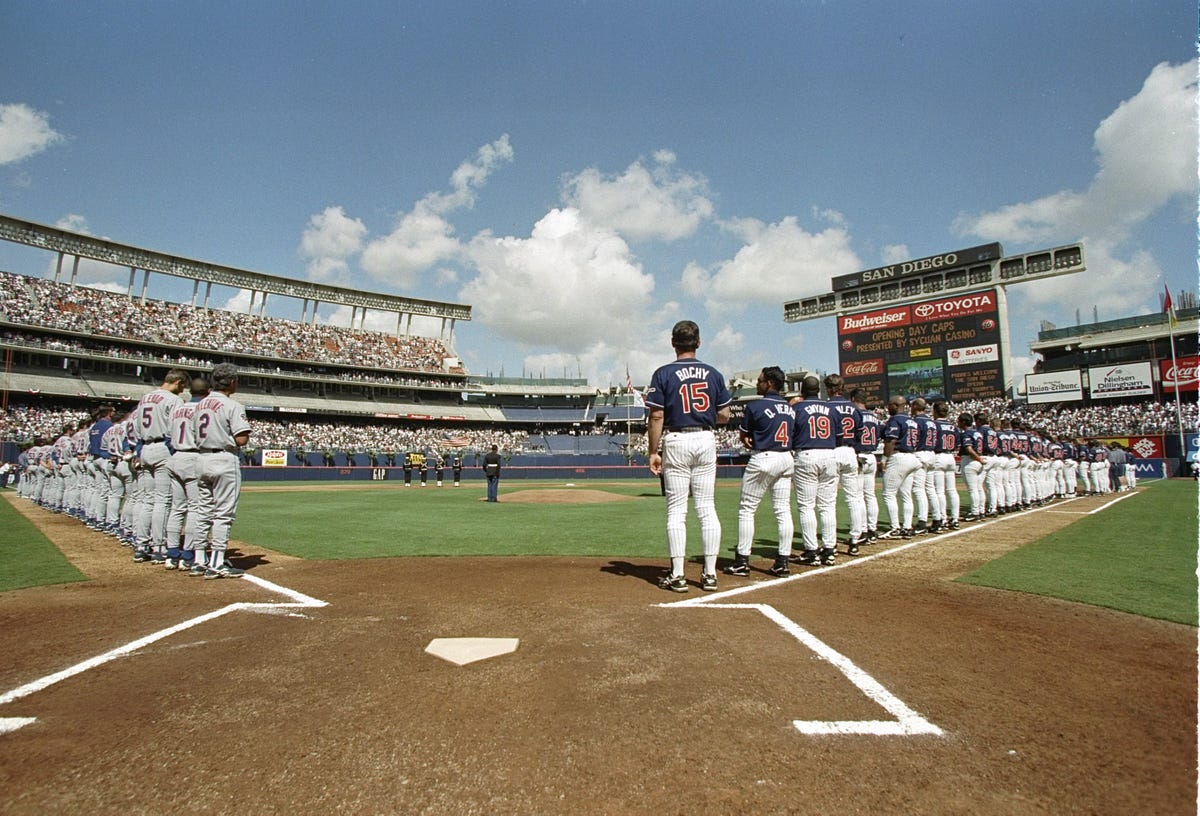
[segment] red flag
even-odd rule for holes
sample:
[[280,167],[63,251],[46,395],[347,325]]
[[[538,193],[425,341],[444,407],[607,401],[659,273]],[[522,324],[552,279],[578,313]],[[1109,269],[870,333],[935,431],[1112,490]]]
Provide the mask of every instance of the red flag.
[[1168,286],[1164,283],[1164,293],[1163,310],[1168,316],[1170,327],[1177,327],[1177,320],[1170,291]]

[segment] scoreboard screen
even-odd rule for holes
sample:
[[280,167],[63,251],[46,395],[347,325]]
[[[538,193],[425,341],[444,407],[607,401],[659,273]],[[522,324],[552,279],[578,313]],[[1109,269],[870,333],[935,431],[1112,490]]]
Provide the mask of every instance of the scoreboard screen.
[[980,291],[838,317],[839,364],[848,391],[863,387],[872,406],[882,404],[894,393],[906,396],[940,394],[953,401],[1002,397],[1005,389],[999,296],[995,289]]

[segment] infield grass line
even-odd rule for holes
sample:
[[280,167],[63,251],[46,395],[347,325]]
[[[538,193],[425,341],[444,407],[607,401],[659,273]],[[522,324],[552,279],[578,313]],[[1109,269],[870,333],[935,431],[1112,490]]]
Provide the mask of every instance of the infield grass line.
[[[943,730],[917,713],[851,660],[812,634],[772,606],[765,604],[706,604],[707,609],[755,610],[773,622],[802,645],[833,666],[869,699],[893,716],[894,720],[829,721],[811,720],[793,720],[792,724],[801,733],[813,735],[834,734],[854,734],[880,736],[944,735]],[[664,606],[683,606],[676,604]]]
[[[165,638],[236,611],[289,608],[304,608],[325,607],[327,603],[260,578],[244,575],[243,579],[270,591],[279,593],[293,599],[292,603],[237,602],[150,634],[59,671],[20,686],[0,696],[0,705],[23,698],[60,682],[124,656],[132,654],[145,647]],[[7,733],[34,722],[36,718],[0,718],[0,733]]]

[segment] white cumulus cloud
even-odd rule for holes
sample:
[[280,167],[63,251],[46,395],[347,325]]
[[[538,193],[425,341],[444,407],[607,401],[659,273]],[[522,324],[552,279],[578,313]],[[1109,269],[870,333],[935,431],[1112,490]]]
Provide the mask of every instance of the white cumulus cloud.
[[474,315],[496,333],[523,344],[552,348],[570,355],[582,354],[599,340],[634,333],[644,319],[654,285],[653,277],[641,268],[623,239],[613,231],[590,223],[574,208],[552,210],[535,225],[529,238],[499,237],[483,232],[469,243],[469,258],[479,273],[460,290],[461,300],[473,304]]
[[370,241],[362,251],[360,265],[373,279],[404,289],[414,288],[423,273],[445,262],[461,259],[464,248],[447,216],[454,211],[474,206],[477,192],[499,166],[513,160],[514,153],[507,133],[495,141],[480,147],[474,158],[465,161],[451,174],[449,192],[431,192],[418,201],[410,211],[400,214],[390,234]]
[[50,127],[48,115],[25,104],[0,104],[0,165],[14,163],[35,155],[64,140],[63,136]]
[[1197,196],[1197,65],[1191,62],[1173,66],[1163,63],[1153,69],[1137,95],[1123,102],[1095,129],[1094,140],[1098,169],[1087,191],[1057,191],[1032,201],[1009,205],[985,214],[960,216],[954,227],[961,234],[1025,243],[1045,241],[1065,243],[1085,237],[1105,237],[1116,242],[1125,238],[1130,230],[1178,195]]
[[849,233],[843,226],[830,227],[819,232],[807,232],[792,215],[770,225],[755,219],[742,219],[726,224],[727,228],[739,235],[745,244],[731,259],[718,263],[711,271],[693,263],[685,269],[682,282],[684,290],[691,294],[704,296],[710,313],[754,303],[775,303],[781,305],[784,300],[828,292],[831,277],[854,272],[861,268],[860,260],[850,247]]
[[654,162],[650,167],[635,161],[619,175],[607,175],[592,167],[565,180],[562,197],[565,204],[580,211],[585,218],[599,226],[611,229],[632,240],[653,240],[674,241],[694,234],[701,223],[713,216],[713,205],[708,196],[707,182],[702,176],[679,171],[675,166],[675,155],[669,151],[661,150],[654,154]]
[[348,259],[361,250],[367,229],[361,221],[347,216],[341,207],[328,207],[323,212],[312,216],[302,236],[298,252],[307,261],[306,266],[310,279],[324,281],[336,278],[348,271]]

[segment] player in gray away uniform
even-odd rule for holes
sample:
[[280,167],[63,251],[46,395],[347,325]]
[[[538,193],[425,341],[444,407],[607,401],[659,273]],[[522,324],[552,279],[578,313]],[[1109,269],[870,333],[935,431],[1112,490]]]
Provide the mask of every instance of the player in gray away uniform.
[[794,529],[791,507],[791,479],[794,469],[794,457],[791,450],[795,419],[794,409],[780,395],[785,379],[784,372],[778,367],[763,368],[756,384],[760,398],[746,405],[743,419],[738,429],[742,443],[753,451],[743,475],[738,516],[738,541],[734,563],[723,570],[729,575],[747,576],[755,529],[755,513],[765,493],[770,490],[778,531],[778,550],[774,565],[768,571],[779,578],[788,575]]
[[711,592],[717,590],[716,561],[720,549],[721,525],[715,509],[716,453],[715,426],[728,423],[731,397],[723,377],[715,368],[695,358],[700,342],[699,328],[694,322],[685,320],[674,324],[671,341],[678,359],[655,370],[645,397],[648,412],[647,433],[649,449],[649,469],[655,475],[662,474],[667,502],[667,533],[671,570],[659,583],[662,588],[676,592],[688,592],[684,571],[686,548],[686,519],[689,491],[694,501],[696,514],[700,522],[704,561],[700,588]]
[[[196,509],[199,499],[197,476],[200,457],[195,437],[194,418],[198,403],[210,393],[206,379],[196,377],[190,383],[190,401],[176,408],[171,419],[171,445],[174,450],[168,465],[171,482],[171,498],[169,514],[166,521],[167,569],[190,570],[194,563]],[[181,548],[180,543],[181,533],[185,537]]]
[[175,409],[183,403],[179,395],[191,380],[188,374],[180,369],[171,369],[167,373],[160,387],[143,396],[133,412],[135,432],[140,446],[139,456],[140,466],[136,476],[142,500],[135,517],[135,533],[139,542],[133,560],[163,565],[167,562],[165,525],[171,494],[171,483],[167,466],[171,453],[167,443],[171,433],[171,417]]
[[[231,398],[237,387],[237,368],[231,364],[223,363],[214,367],[210,380],[212,392],[196,405],[194,421],[195,438],[199,453],[197,517],[194,538],[195,564],[188,573],[210,579],[241,576],[243,571],[233,567],[225,561],[231,525],[236,515],[241,479],[239,449],[248,441],[251,429],[243,406]],[[205,542],[211,544],[211,560],[205,561]]]

